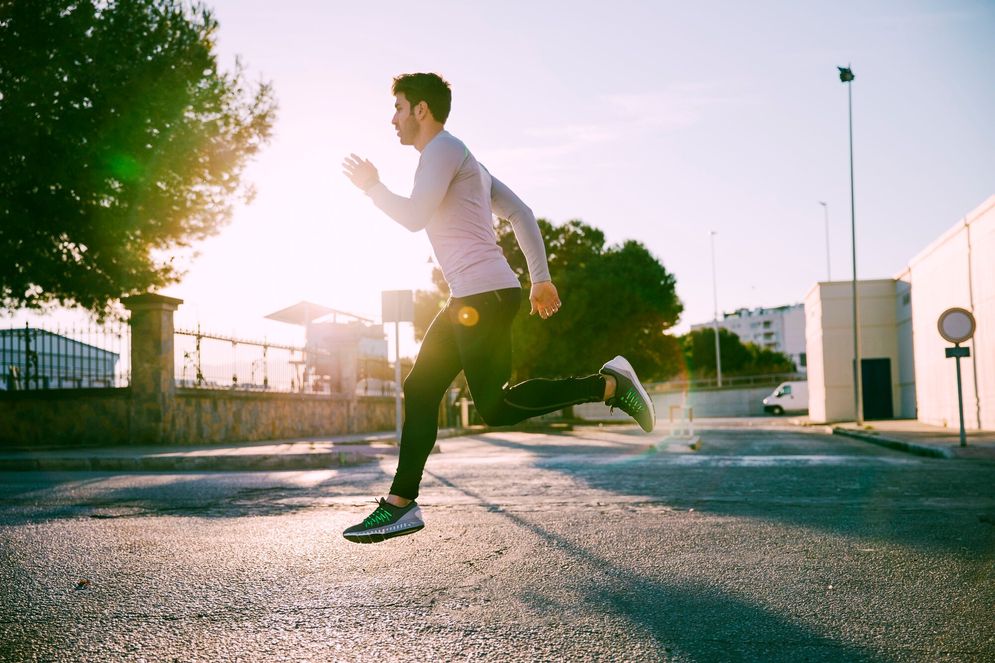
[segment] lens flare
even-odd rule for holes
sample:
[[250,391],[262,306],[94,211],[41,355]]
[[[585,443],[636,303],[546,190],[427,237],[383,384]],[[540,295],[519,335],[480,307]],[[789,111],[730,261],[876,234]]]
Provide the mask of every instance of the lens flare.
[[479,312],[473,306],[462,306],[457,313],[459,323],[468,327],[474,327],[479,321]]

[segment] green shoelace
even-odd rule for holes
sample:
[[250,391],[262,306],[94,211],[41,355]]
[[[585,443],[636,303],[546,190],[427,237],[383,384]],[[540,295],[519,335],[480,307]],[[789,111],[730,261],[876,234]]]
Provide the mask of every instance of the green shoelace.
[[386,508],[381,505],[369,516],[363,521],[364,528],[370,528],[388,523],[392,518],[392,514]]

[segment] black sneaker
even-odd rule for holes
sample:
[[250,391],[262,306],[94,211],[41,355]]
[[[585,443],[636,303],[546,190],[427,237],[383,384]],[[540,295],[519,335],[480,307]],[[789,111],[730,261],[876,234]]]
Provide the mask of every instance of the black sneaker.
[[381,498],[376,509],[361,523],[347,529],[342,533],[346,539],[356,543],[370,543],[381,542],[390,538],[415,533],[424,527],[420,508],[414,500],[405,507],[397,507],[387,502],[385,498]]
[[617,356],[602,367],[599,373],[612,376],[616,381],[616,388],[614,396],[605,402],[613,408],[617,407],[633,417],[645,432],[652,432],[655,424],[655,412],[653,404],[648,394],[641,385],[631,364],[623,356]]

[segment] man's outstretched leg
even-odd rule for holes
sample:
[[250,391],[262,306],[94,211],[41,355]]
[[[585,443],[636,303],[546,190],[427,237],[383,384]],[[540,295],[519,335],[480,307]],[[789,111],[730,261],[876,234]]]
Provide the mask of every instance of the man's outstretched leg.
[[624,357],[618,356],[603,365],[598,375],[553,379],[535,378],[509,386],[512,367],[512,323],[519,310],[520,294],[519,289],[506,289],[453,300],[450,307],[462,310],[473,309],[472,324],[452,324],[452,330],[459,348],[460,360],[477,410],[487,424],[494,426],[512,425],[528,419],[582,403],[600,402],[621,409],[635,419],[644,431],[651,432],[656,422],[653,404],[631,365]]

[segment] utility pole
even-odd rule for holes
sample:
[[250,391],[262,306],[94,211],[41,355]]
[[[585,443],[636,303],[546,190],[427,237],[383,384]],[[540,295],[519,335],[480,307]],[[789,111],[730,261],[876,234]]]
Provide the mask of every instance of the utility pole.
[[829,226],[828,207],[827,202],[819,201],[819,204],[824,207],[825,219],[826,249],[827,277],[827,281],[831,281],[831,271],[830,248],[830,237]]
[[717,387],[722,388],[721,355],[719,338],[718,315],[717,292],[716,259],[714,237],[718,233],[714,230],[710,232],[712,262],[713,280],[713,298],[714,308],[713,325],[715,341],[716,364],[717,376]]
[[849,65],[845,67],[838,67],[840,80],[847,85],[848,97],[850,172],[851,206],[852,262],[853,267],[852,290],[853,307],[854,379],[854,399],[856,424],[863,425],[862,390],[862,367],[861,362],[859,306],[858,293],[856,239],[855,222],[854,164],[853,153],[852,89],[852,82],[855,77]]

